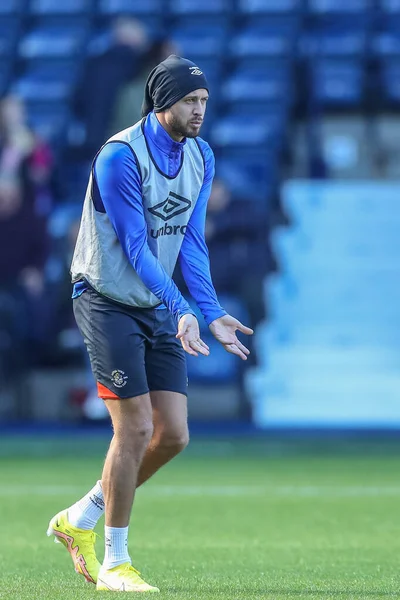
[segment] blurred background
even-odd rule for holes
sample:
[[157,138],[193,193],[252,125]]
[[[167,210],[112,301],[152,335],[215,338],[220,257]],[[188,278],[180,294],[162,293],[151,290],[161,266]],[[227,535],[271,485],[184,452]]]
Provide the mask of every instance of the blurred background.
[[[0,0],[0,424],[3,431],[21,426],[108,426],[103,404],[97,397],[83,344],[73,318],[69,269],[91,162],[97,150],[109,136],[139,120],[145,80],[152,67],[173,52],[191,59],[205,72],[212,89],[202,134],[216,154],[217,172],[209,204],[206,230],[215,287],[226,310],[255,329],[250,358],[245,364],[225,351],[210,335],[201,317],[202,337],[211,347],[211,358],[189,358],[190,418],[194,427],[241,432],[326,429],[367,431],[400,428],[400,285],[400,0],[86,0]],[[174,280],[186,291],[179,271]]]

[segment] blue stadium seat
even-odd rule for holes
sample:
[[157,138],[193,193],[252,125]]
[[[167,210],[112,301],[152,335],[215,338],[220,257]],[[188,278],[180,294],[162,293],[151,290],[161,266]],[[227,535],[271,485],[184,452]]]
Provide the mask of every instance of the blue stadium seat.
[[129,14],[141,16],[142,15],[161,15],[163,11],[163,5],[162,0],[99,0],[98,10],[100,14],[107,15]]
[[294,17],[271,17],[263,20],[257,24],[247,27],[236,34],[231,41],[229,48],[231,55],[237,57],[254,57],[258,56],[271,57],[286,57],[292,55],[294,51],[298,32],[298,20]]
[[169,0],[168,10],[171,14],[182,15],[190,15],[194,14],[198,15],[211,14],[215,15],[227,13],[232,10],[232,4],[231,0]]
[[392,105],[400,105],[400,59],[395,60],[389,59],[387,60],[383,60],[380,65],[380,76],[379,85],[383,97],[386,102]]
[[10,82],[11,72],[11,65],[9,60],[1,60],[0,63],[0,95],[3,95],[7,90],[8,86]]
[[68,16],[89,14],[93,8],[93,0],[64,0],[60,1],[54,0],[30,0],[29,10],[32,15],[44,16],[49,15],[55,15],[59,16],[64,15]]
[[367,29],[365,20],[359,19],[354,23],[354,18],[344,18],[336,17],[335,19],[331,19],[317,23],[302,35],[301,43],[302,53],[307,56],[326,57],[339,57],[343,56],[354,57],[361,56],[366,52],[367,36]]
[[51,143],[53,147],[57,147],[64,141],[66,133],[68,121],[68,110],[67,105],[60,104],[59,102],[41,103],[31,103],[27,102],[26,106],[28,122],[34,131],[43,139]]
[[171,39],[177,44],[182,55],[193,60],[193,54],[197,57],[219,57],[224,50],[226,38],[226,27],[215,25],[204,26],[197,24],[189,23],[173,30],[170,34]]
[[359,60],[344,60],[320,59],[312,62],[311,70],[312,72],[312,93],[314,100],[321,105],[340,108],[345,107],[354,107],[358,106],[362,103],[364,94],[365,72],[363,62]]
[[236,148],[239,144],[242,149],[249,147],[272,147],[280,142],[285,128],[285,123],[282,110],[279,108],[273,108],[269,111],[265,110],[256,112],[244,113],[233,113],[219,118],[214,124],[212,131],[211,140],[214,146],[219,147],[227,147]]
[[[235,356],[227,352],[223,347],[211,334],[193,298],[186,298],[198,319],[202,338],[205,343],[210,347],[210,357],[202,357],[204,356],[192,357],[187,354],[187,363],[189,380],[193,382],[221,384],[236,381],[240,373],[241,364]],[[244,323],[248,322],[248,313],[246,308],[240,298],[226,294],[220,294],[219,299],[220,303],[227,312],[231,314]]]
[[18,37],[20,23],[18,19],[11,18],[5,17],[1,17],[0,22],[0,58],[11,58],[14,56]]
[[230,75],[224,82],[221,87],[221,95],[225,100],[231,104],[242,102],[262,102],[263,104],[274,103],[282,103],[286,105],[292,101],[292,81],[289,63],[280,61],[274,62],[267,61],[263,67],[244,67],[240,68]]
[[260,213],[265,214],[268,207],[268,202],[277,180],[277,153],[272,149],[263,152],[258,148],[246,148],[245,153],[240,146],[239,149],[226,149],[218,153],[216,161],[216,172],[219,177],[224,180],[231,192],[233,197],[243,200],[247,199],[253,201]]
[[21,58],[28,59],[36,59],[41,57],[64,58],[77,57],[82,51],[86,40],[87,32],[86,27],[79,25],[72,26],[64,25],[60,25],[56,26],[52,25],[44,25],[34,29],[26,34],[19,44],[19,54]]
[[389,15],[381,19],[371,41],[371,49],[373,54],[380,56],[400,56],[400,15]]
[[241,368],[240,359],[236,356],[227,352],[219,342],[208,332],[202,336],[203,341],[210,347],[210,356],[206,357],[199,355],[197,358],[186,354],[189,383],[209,384],[218,385],[237,381],[239,377]]
[[77,74],[79,65],[75,62],[42,61],[38,61],[38,63],[30,65],[22,76],[13,83],[12,90],[28,102],[58,102],[68,101],[76,83]]
[[308,9],[310,13],[317,14],[357,14],[364,15],[372,11],[373,5],[372,0],[308,0]]
[[400,0],[378,0],[378,6],[380,10],[380,11],[391,14],[396,14],[400,13]]
[[304,0],[239,0],[238,5],[238,10],[242,13],[251,15],[266,14],[274,14],[293,13],[302,11],[304,8]]
[[68,235],[69,228],[72,223],[81,217],[81,212],[82,210],[81,203],[68,201],[57,204],[54,208],[49,218],[48,227],[48,233],[54,240],[61,239]]
[[25,0],[1,0],[0,5],[0,14],[2,19],[6,15],[16,15],[22,12],[25,7]]

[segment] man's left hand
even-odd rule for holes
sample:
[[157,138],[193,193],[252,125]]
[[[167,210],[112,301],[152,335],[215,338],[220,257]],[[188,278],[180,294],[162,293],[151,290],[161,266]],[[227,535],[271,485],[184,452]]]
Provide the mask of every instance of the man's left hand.
[[224,347],[226,351],[239,356],[242,360],[246,360],[250,352],[240,341],[237,337],[235,332],[238,330],[247,335],[252,335],[253,331],[252,329],[243,325],[240,321],[229,315],[225,315],[213,321],[208,327],[214,336]]

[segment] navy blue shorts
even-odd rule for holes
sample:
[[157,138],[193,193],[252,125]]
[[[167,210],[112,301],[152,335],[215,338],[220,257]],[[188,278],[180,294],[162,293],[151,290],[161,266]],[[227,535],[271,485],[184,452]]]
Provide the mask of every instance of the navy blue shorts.
[[100,398],[126,398],[138,396],[151,391],[159,390],[176,392],[187,395],[187,370],[185,353],[180,342],[176,337],[177,325],[168,309],[138,308],[124,306],[109,300],[90,288],[73,301],[74,315],[88,351],[92,369],[98,388]]

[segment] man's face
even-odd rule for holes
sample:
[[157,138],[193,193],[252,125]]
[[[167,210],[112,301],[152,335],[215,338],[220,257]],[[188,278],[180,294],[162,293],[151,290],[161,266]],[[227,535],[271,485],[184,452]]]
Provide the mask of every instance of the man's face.
[[166,123],[170,128],[175,137],[184,137],[193,138],[199,135],[200,130],[204,117],[206,109],[206,105],[208,98],[208,93],[206,89],[198,89],[186,95],[186,96],[174,104],[171,108],[165,111],[165,119]]

